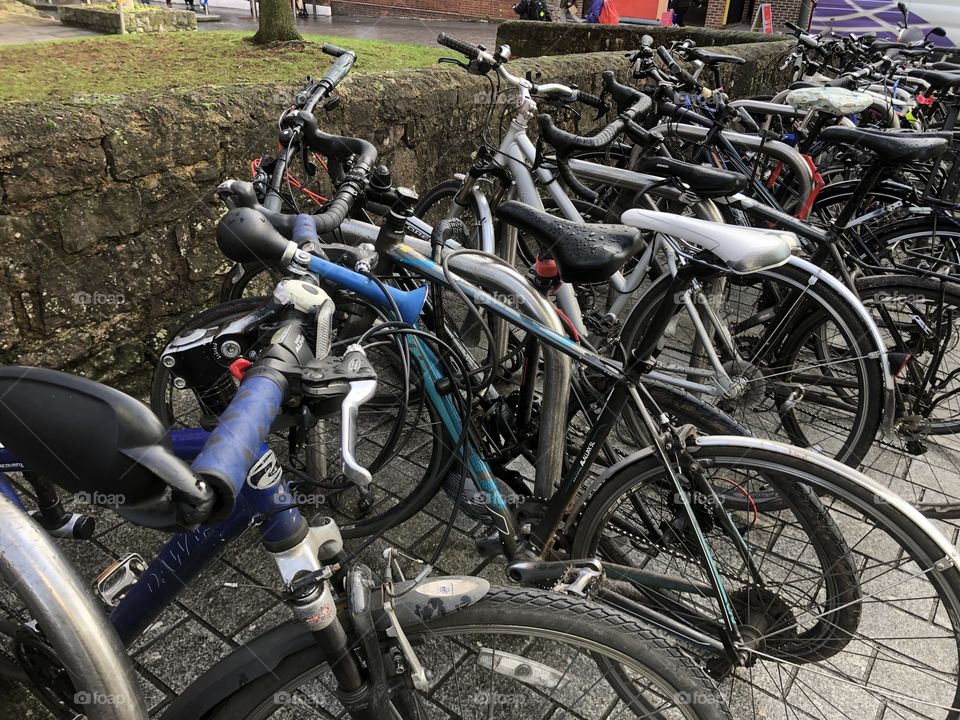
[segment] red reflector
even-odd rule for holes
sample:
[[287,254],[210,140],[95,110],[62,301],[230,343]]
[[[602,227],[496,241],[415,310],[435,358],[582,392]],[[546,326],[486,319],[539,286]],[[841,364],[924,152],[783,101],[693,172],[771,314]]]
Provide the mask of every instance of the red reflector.
[[229,372],[238,380],[242,380],[247,369],[253,364],[251,361],[244,358],[239,358],[229,365]]

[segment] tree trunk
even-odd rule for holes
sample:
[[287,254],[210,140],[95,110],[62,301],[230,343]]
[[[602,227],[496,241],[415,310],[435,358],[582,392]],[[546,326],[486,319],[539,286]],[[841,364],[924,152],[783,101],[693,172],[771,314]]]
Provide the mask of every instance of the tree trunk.
[[288,41],[301,41],[302,37],[297,29],[291,5],[289,0],[260,0],[259,28],[252,41],[258,44],[267,44]]

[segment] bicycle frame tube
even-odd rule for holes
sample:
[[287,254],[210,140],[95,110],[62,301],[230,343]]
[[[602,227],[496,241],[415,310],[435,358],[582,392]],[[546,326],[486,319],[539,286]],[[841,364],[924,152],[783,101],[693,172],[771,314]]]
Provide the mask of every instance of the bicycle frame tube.
[[[129,645],[169,606],[184,588],[217,558],[226,546],[237,538],[259,518],[264,518],[258,527],[264,543],[277,542],[290,537],[299,530],[302,517],[283,480],[269,487],[260,490],[249,483],[245,483],[234,510],[228,518],[217,525],[201,527],[191,533],[178,534],[171,539],[150,563],[147,569],[123,597],[109,617],[123,644]],[[269,451],[263,445],[260,456]]]

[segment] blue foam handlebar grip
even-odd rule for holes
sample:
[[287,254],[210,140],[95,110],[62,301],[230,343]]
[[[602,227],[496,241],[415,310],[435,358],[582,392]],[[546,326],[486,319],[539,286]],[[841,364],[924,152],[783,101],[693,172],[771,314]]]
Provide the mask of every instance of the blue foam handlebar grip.
[[308,242],[317,242],[318,236],[313,216],[307,214],[301,213],[294,218],[291,240],[300,246]]
[[319,278],[339,287],[349,290],[381,308],[388,310],[392,310],[391,297],[400,312],[400,320],[409,324],[415,323],[422,310],[427,291],[426,285],[410,291],[404,291],[393,288],[386,288],[391,296],[387,296],[381,286],[368,277],[318,257],[312,257],[308,269],[317,274]]
[[240,493],[250,469],[259,456],[260,450],[267,438],[271,425],[278,414],[283,400],[283,393],[276,381],[264,376],[255,376],[243,380],[237,394],[221,417],[217,426],[191,467],[198,474],[218,477],[228,481]]

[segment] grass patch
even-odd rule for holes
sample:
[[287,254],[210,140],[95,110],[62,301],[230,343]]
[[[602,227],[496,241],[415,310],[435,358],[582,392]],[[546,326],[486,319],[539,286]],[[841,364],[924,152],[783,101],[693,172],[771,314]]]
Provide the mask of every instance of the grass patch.
[[68,100],[77,96],[120,95],[141,90],[267,83],[301,83],[308,75],[320,76],[334,60],[320,51],[321,43],[328,42],[356,51],[357,60],[352,73],[369,73],[432,66],[443,51],[410,44],[321,36],[306,36],[307,44],[297,43],[264,48],[250,44],[248,32],[211,31],[108,36],[6,46],[0,48],[0,101],[19,101],[54,99]]

